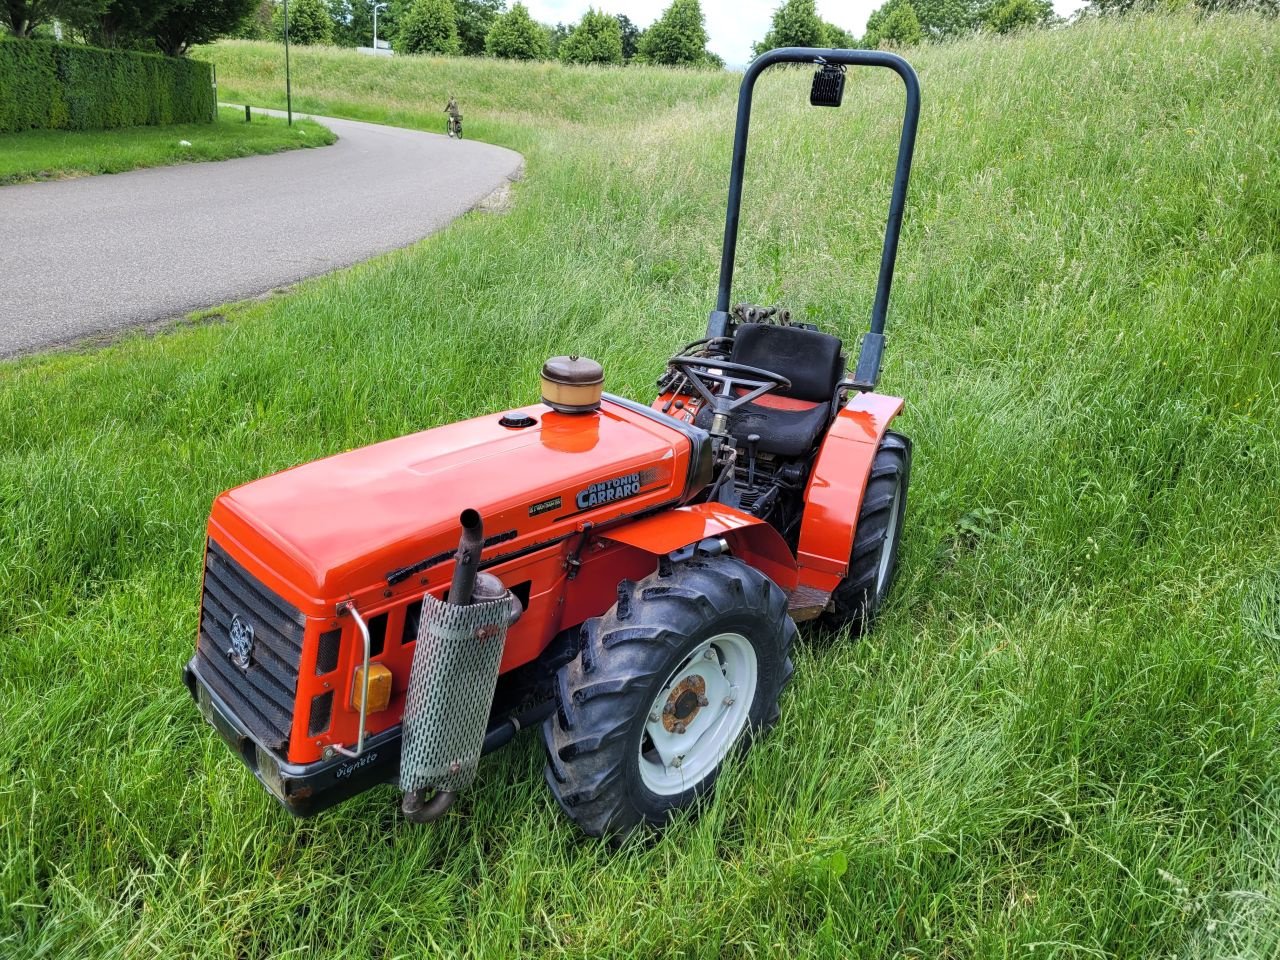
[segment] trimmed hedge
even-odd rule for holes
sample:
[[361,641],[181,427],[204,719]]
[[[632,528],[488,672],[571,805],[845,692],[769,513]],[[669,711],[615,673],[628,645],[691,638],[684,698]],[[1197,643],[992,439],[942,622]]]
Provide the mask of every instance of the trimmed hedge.
[[217,113],[212,66],[201,61],[25,39],[0,40],[0,133],[32,129],[92,129],[212,121]]

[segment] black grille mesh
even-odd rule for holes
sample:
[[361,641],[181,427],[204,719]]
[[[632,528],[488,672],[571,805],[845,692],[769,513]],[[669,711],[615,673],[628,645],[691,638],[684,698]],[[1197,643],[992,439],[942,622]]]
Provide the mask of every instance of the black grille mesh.
[[[216,694],[228,704],[251,732],[276,753],[283,755],[289,740],[305,626],[305,616],[256,580],[213,540],[208,541],[198,651],[201,675]],[[249,669],[239,670],[228,655],[231,620],[237,615],[253,627],[254,639]]]
[[308,732],[308,736],[315,736],[326,732],[329,728],[335,691],[331,690],[312,698]]
[[318,642],[315,673],[318,676],[331,672],[336,669],[340,647],[341,630],[331,630],[320,635]]

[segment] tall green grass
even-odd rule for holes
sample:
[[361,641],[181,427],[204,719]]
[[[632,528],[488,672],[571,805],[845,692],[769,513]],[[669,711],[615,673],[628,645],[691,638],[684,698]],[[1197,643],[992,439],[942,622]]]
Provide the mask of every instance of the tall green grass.
[[[1280,949],[1280,684],[1280,189],[1280,29],[1271,19],[1190,17],[1112,22],[913,51],[926,97],[881,386],[908,398],[901,425],[917,442],[901,574],[890,607],[867,640],[805,634],[779,728],[728,774],[700,819],[616,851],[578,838],[545,794],[533,736],[486,760],[476,786],[443,823],[424,831],[397,820],[389,791],[375,791],[311,822],[287,820],[201,722],[177,680],[196,628],[203,518],[218,490],[312,457],[532,399],[540,360],[572,349],[603,361],[610,390],[646,397],[667,353],[700,332],[713,296],[732,117],[732,80],[715,74],[588,70],[304,53],[295,60],[302,108],[429,124],[453,87],[469,124],[526,151],[530,171],[508,216],[474,215],[415,247],[154,338],[0,366],[0,953],[17,956],[377,956],[1274,957]],[[803,110],[808,77],[796,71],[766,81],[752,138],[737,297],[789,304],[853,340],[867,323],[901,95],[892,78],[852,76],[843,111]],[[223,94],[270,102],[278,89],[269,47],[214,46]]]
[[[565,66],[554,62],[526,63],[512,61],[420,56],[381,58],[372,63],[362,56],[332,47],[295,48],[290,62],[294,109],[445,132],[444,107],[450,95],[458,98],[468,138],[535,143],[546,129],[615,122],[631,128],[638,118],[659,115],[679,106],[692,106],[736,88],[736,77],[728,72],[677,68],[642,68]],[[213,62],[219,71],[219,96],[225,101],[286,105],[282,50],[279,45],[244,41],[224,41],[198,50],[195,56]]]

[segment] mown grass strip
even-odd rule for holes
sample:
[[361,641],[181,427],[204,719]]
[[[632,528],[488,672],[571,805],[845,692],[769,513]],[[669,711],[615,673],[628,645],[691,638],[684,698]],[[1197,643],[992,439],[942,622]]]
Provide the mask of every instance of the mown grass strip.
[[331,144],[337,139],[331,131],[310,119],[296,119],[292,128],[282,119],[256,113],[250,123],[245,123],[243,109],[222,107],[217,123],[135,127],[100,131],[29,131],[0,135],[0,185],[120,172],[138,168],[233,158]]

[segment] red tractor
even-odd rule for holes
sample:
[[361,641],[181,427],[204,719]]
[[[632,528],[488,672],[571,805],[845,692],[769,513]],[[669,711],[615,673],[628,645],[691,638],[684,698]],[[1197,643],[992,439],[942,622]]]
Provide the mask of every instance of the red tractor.
[[[911,443],[887,428],[904,401],[876,393],[885,320],[918,116],[918,80],[907,62],[889,53],[785,48],[766,53],[748,67],[740,91],[718,298],[706,335],[671,358],[652,406],[602,393],[603,370],[585,357],[556,357],[543,368],[541,404],[448,425],[305,464],[219,495],[209,521],[198,644],[183,676],[202,713],[286,809],[302,817],[380,783],[399,786],[404,815],[416,823],[436,819],[474,777],[479,758],[531,724],[542,723],[548,787],[565,813],[587,834],[621,836],[643,824],[658,826],[708,792],[727,759],[777,719],[798,620],[863,629],[873,619],[893,580],[910,473]],[[906,83],[906,107],[871,323],[852,374],[847,374],[842,340],[776,310],[729,306],[752,94],[759,73],[778,62],[816,64],[811,103],[838,107],[848,65],[887,67]]]

